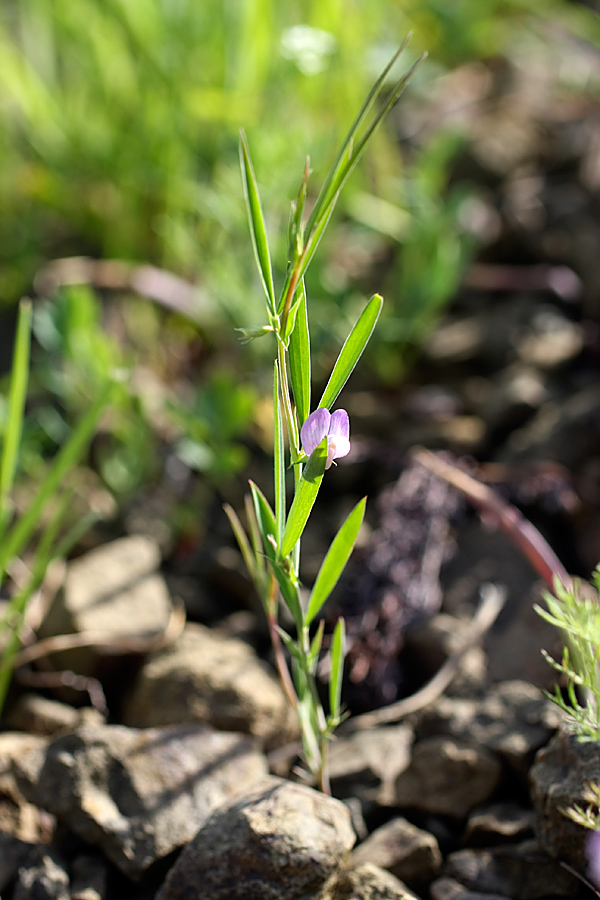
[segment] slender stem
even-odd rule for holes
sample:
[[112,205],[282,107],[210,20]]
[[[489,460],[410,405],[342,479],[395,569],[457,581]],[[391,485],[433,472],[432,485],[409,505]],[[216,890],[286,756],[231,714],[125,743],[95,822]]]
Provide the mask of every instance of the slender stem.
[[277,669],[285,693],[289,703],[294,710],[297,708],[297,697],[285,659],[283,649],[277,628],[278,584],[275,576],[271,573],[269,581],[269,592],[266,605],[269,630]]

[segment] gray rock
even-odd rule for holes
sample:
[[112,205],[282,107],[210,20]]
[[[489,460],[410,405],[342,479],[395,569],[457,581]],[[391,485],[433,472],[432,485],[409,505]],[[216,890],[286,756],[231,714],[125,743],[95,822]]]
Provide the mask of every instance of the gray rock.
[[56,822],[53,817],[28,801],[17,784],[13,771],[15,761],[30,753],[38,752],[43,754],[48,742],[42,738],[15,732],[0,733],[0,832],[13,836],[31,844],[51,842]]
[[461,818],[467,815],[473,808],[489,799],[500,781],[501,765],[499,759],[484,747],[455,738],[435,736],[423,740],[414,745],[411,764],[396,780],[396,804],[402,808],[412,807],[421,811]]
[[494,686],[482,700],[442,697],[415,717],[415,729],[418,739],[434,735],[447,735],[457,739],[471,741],[496,753],[521,774],[526,774],[537,750],[546,744],[560,724],[560,717],[554,705],[542,695],[534,686],[522,681],[510,681]]
[[344,862],[354,842],[349,813],[342,803],[305,786],[270,777],[252,792],[215,812],[174,864],[155,900],[197,900],[200,891],[203,900],[306,900],[324,896],[330,882]]
[[512,900],[504,896],[494,894],[475,892],[471,892],[453,878],[443,877],[433,882],[430,886],[430,894],[431,900]]
[[10,709],[6,718],[10,728],[32,734],[43,736],[51,736],[64,731],[73,730],[80,722],[80,714],[75,708],[67,704],[31,693],[21,695]]
[[345,871],[336,883],[332,891],[331,900],[419,900],[418,896],[411,891],[397,878],[389,872],[371,863],[365,863]]
[[600,783],[600,756],[598,743],[582,742],[560,730],[547,747],[539,752],[529,774],[531,796],[537,815],[537,834],[543,847],[551,856],[560,858],[583,872],[586,868],[585,849],[585,830],[564,815],[563,810],[576,805],[586,809],[587,805],[582,798],[582,793],[589,782]]
[[59,859],[46,848],[37,848],[37,852],[32,851],[30,858],[19,870],[17,879],[13,891],[13,900],[71,900],[68,874]]
[[240,640],[218,636],[202,625],[188,624],[180,637],[171,645],[151,655],[142,668],[123,712],[123,722],[134,727],[151,727],[183,723],[206,723],[220,730],[243,732],[256,737],[269,748],[290,742],[297,736],[297,726],[290,707],[274,674],[249,645]]
[[[39,631],[40,637],[86,632],[92,632],[109,636],[105,646],[110,647],[110,636],[143,639],[163,634],[171,615],[171,602],[164,579],[156,570],[160,563],[160,553],[157,544],[150,538],[139,535],[117,540],[97,548],[69,563],[63,588],[59,591]],[[55,656],[58,665],[83,674],[91,674],[100,656],[92,647],[64,650]]]
[[535,816],[533,810],[521,807],[514,803],[498,803],[482,809],[476,810],[470,817],[465,830],[464,842],[471,846],[488,846],[515,841],[520,841],[533,836],[534,820]]
[[393,726],[358,731],[347,735],[339,734],[331,744],[329,751],[329,774],[333,794],[340,798],[357,797],[366,808],[374,805],[392,805],[394,801],[394,783],[396,778],[410,763],[411,748],[414,736],[413,730],[409,725],[401,724]]
[[219,733],[199,726],[178,726],[140,731],[119,726],[85,728],[57,738],[50,745],[44,757],[24,758],[15,764],[21,787],[29,799],[53,813],[77,835],[91,844],[99,846],[113,863],[130,878],[137,879],[153,863],[189,841],[219,804],[246,791],[266,774],[266,761],[250,739],[239,735]]
[[371,863],[387,870],[409,885],[429,882],[438,874],[443,859],[436,839],[432,834],[417,827],[403,818],[394,819],[377,829],[361,844],[352,853],[352,863],[356,865]]
[[515,900],[544,900],[548,897],[556,898],[560,897],[571,898],[577,895],[579,884],[578,880],[545,854],[536,841],[529,840],[517,845],[511,845],[487,849],[466,849],[449,854],[444,868],[445,874],[465,885],[467,889],[484,894],[495,894]]

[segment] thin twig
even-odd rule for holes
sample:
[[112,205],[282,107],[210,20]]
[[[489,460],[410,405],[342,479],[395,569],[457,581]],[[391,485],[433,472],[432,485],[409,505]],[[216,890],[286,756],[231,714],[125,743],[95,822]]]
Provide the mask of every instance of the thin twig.
[[548,543],[535,526],[522,515],[517,508],[507,502],[486,485],[429,451],[418,447],[414,452],[414,458],[430,471],[462,492],[477,507],[493,520],[502,531],[507,535],[530,562],[551,589],[554,589],[554,578],[558,577],[564,586],[569,589],[572,585],[572,580],[564,567]]
[[350,719],[340,728],[340,732],[349,732],[373,727],[397,721],[428,706],[442,694],[450,684],[467,652],[478,644],[494,623],[506,600],[506,591],[498,585],[487,583],[480,587],[481,602],[471,622],[467,635],[459,648],[448,659],[429,682],[414,694],[391,705]]

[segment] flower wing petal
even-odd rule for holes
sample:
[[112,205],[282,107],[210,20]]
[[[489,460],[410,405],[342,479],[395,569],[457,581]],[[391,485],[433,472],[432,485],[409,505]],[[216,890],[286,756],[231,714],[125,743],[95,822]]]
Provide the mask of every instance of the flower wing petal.
[[337,438],[342,437],[349,441],[349,420],[348,413],[343,409],[337,409],[331,416],[328,432],[331,435],[335,436]]
[[328,410],[324,408],[320,408],[311,414],[304,423],[301,430],[301,439],[303,450],[309,457],[323,439],[328,433],[330,424],[331,416]]

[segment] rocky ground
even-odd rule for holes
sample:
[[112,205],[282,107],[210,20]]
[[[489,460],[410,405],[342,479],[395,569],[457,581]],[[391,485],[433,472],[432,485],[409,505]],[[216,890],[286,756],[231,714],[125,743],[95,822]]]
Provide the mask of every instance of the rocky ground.
[[[599,749],[567,738],[555,707],[542,695],[554,678],[539,649],[560,653],[559,637],[532,610],[543,594],[539,577],[505,536],[488,528],[457,494],[410,458],[416,444],[442,451],[521,509],[542,530],[569,571],[587,578],[600,559],[599,210],[597,103],[551,93],[543,70],[535,80],[504,70],[484,92],[478,67],[465,67],[439,96],[440,115],[459,115],[473,133],[463,162],[488,187],[489,244],[405,385],[348,395],[354,450],[323,487],[323,502],[306,542],[305,577],[311,579],[345,502],[368,491],[372,499],[367,528],[333,604],[347,619],[350,642],[344,698],[352,714],[331,746],[332,798],[318,794],[298,769],[295,725],[270,664],[265,634],[224,518],[217,508],[202,546],[185,554],[153,537],[152,500],[123,517],[122,537],[91,548],[49,579],[35,625],[38,642],[25,647],[0,734],[0,893],[3,900],[214,900],[553,900],[594,896],[576,874],[585,874],[584,831],[561,814],[600,773]],[[379,711],[421,690],[444,666],[452,677],[386,716]]]

